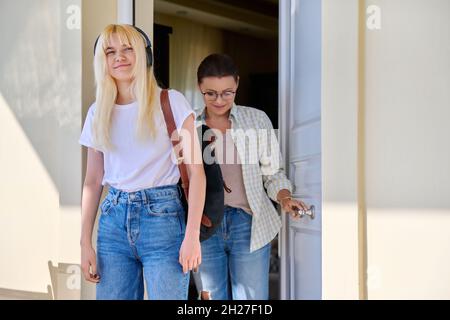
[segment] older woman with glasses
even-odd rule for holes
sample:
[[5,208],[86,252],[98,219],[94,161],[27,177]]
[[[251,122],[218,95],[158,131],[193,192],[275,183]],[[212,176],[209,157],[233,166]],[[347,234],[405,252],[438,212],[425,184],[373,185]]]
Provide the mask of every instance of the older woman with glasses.
[[279,148],[271,122],[265,112],[253,108],[236,105],[234,101],[239,84],[239,78],[237,68],[230,57],[222,54],[213,54],[203,60],[198,69],[198,86],[204,97],[205,106],[197,116],[197,121],[210,127],[216,135],[215,146],[216,159],[220,164],[224,180],[229,190],[225,195],[225,211],[222,224],[211,238],[201,243],[202,253],[202,263],[194,276],[199,295],[202,299],[235,300],[255,299],[260,300],[268,299],[270,243],[277,235],[281,226],[281,220],[270,199],[279,203],[284,211],[297,220],[300,216],[299,212],[309,210],[306,204],[292,198],[291,183],[283,172]]

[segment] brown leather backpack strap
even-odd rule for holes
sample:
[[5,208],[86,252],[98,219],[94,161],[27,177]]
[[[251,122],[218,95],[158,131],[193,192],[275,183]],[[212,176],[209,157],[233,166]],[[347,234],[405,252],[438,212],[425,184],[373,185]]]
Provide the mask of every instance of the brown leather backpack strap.
[[[161,92],[161,105],[167,129],[169,137],[175,150],[177,145],[181,141],[177,130],[171,106],[169,97],[168,90],[164,89]],[[180,172],[182,183],[182,187],[187,201],[188,201],[189,187],[189,180],[186,166],[182,159],[182,153],[177,154],[178,167]]]
[[[168,90],[163,89],[161,93],[161,105],[167,129],[169,137],[172,143],[175,151],[177,144],[181,141],[177,130],[172,111],[169,97]],[[178,167],[180,172],[182,182],[182,186],[185,196],[187,202],[189,198],[189,180],[186,166],[182,159],[182,155],[181,153],[179,159],[177,154]],[[212,222],[207,216],[203,214],[202,217],[201,222],[204,226],[208,227],[212,227]]]

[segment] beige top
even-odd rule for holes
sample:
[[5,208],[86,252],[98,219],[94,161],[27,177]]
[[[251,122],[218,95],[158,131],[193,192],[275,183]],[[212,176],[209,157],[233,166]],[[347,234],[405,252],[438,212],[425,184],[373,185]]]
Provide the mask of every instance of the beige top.
[[252,213],[246,194],[243,178],[241,161],[229,130],[215,141],[216,149],[215,147],[216,159],[220,165],[224,181],[226,185],[232,191],[229,193],[225,191],[224,201],[225,205],[236,208],[242,209],[251,215]]
[[[282,225],[280,216],[273,204],[270,200],[277,201],[277,196],[280,190],[287,189],[292,193],[292,184],[287,178],[284,171],[282,159],[275,131],[269,118],[263,111],[257,109],[234,104],[230,112],[229,119],[231,122],[231,134],[242,163],[241,169],[247,198],[249,204],[252,211],[252,224],[250,252],[253,252],[264,246],[276,237],[280,230]],[[245,132],[250,129],[266,135],[269,131],[272,139],[260,139],[261,144],[254,141],[258,139],[247,139]],[[197,125],[206,124],[206,108],[198,109],[197,118]],[[256,155],[258,163],[256,165],[251,163],[250,155]]]

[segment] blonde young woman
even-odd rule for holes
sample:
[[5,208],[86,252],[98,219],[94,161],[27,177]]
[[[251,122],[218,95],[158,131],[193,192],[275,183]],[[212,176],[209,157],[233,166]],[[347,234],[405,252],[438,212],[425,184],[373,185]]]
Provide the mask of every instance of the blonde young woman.
[[[193,157],[200,157],[200,149],[194,129],[194,113],[183,95],[173,90],[168,92],[177,128],[189,133],[195,139],[183,139],[181,144],[190,177],[189,212],[184,212],[180,199],[181,191],[177,184],[180,177],[177,164],[173,159],[172,145],[167,133],[160,103],[160,89],[154,79],[150,39],[141,29],[128,25],[108,25],[96,41],[94,63],[97,88],[96,100],[89,110],[79,142],[88,148],[87,168],[82,197],[81,260],[83,274],[86,280],[97,284],[97,299],[143,299],[145,280],[149,299],[187,299],[189,276],[189,271],[198,267],[201,262],[201,252],[199,240],[199,230],[205,195],[205,177],[202,165],[189,160]],[[92,234],[103,186],[109,186],[109,192],[101,204],[96,253],[92,245]],[[189,214],[185,225],[184,214]]]

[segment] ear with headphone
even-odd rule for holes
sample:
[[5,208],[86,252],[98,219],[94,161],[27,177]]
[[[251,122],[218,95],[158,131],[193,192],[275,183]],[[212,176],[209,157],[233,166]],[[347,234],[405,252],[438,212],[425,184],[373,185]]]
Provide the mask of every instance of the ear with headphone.
[[[134,28],[141,34],[144,39],[145,45],[146,54],[147,66],[148,68],[152,66],[153,64],[153,56],[151,42],[149,38],[145,32],[139,28],[135,26],[131,26]],[[98,36],[95,42],[94,47],[94,54],[95,56],[96,47],[100,36]]]

